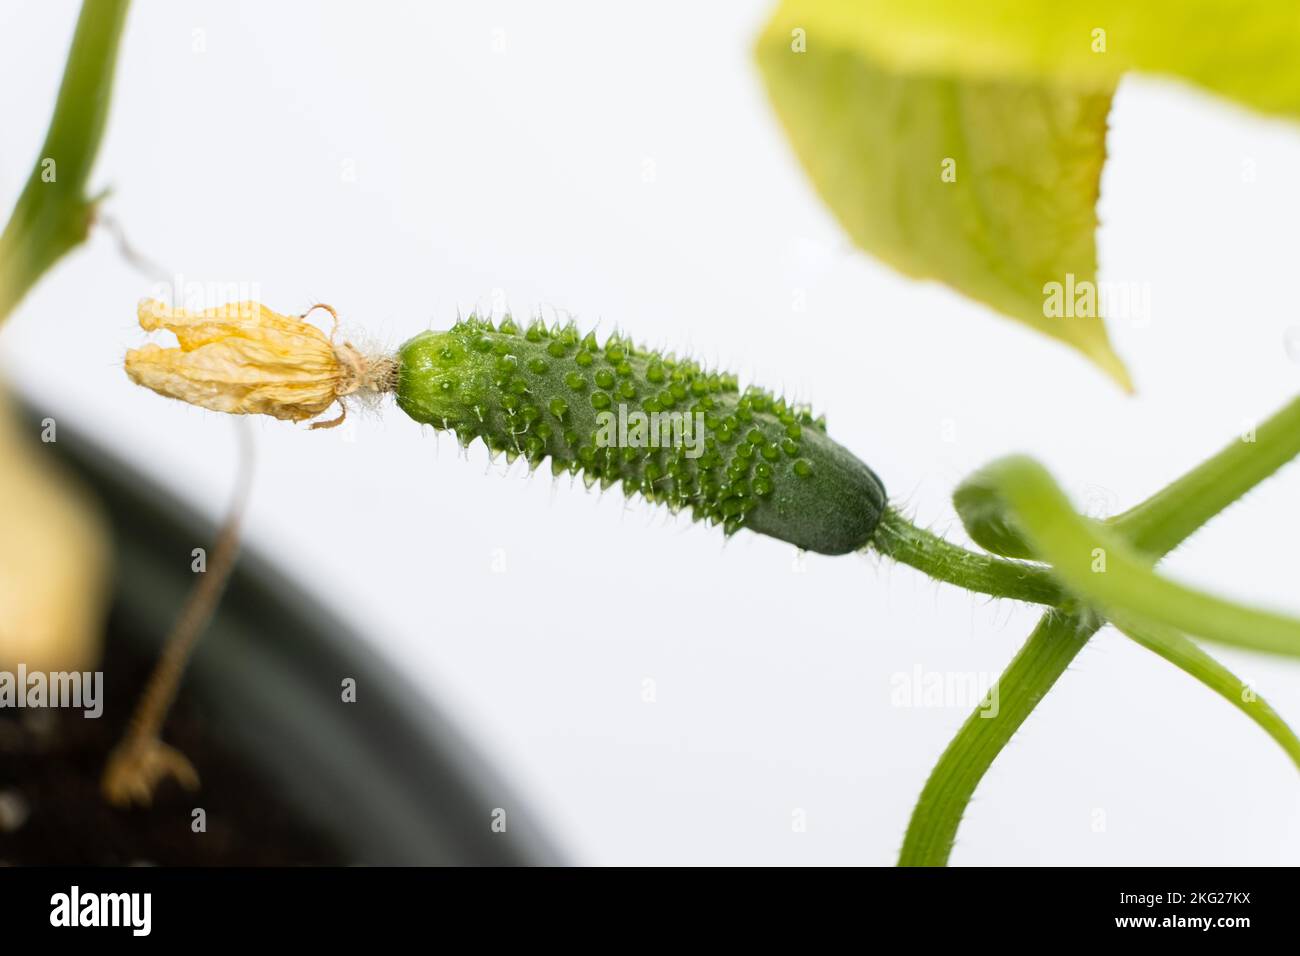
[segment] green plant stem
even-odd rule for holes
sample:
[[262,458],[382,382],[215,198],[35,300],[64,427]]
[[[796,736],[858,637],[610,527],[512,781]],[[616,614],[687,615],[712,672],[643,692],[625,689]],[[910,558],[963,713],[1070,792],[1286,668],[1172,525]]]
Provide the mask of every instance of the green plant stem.
[[[996,718],[981,718],[979,710],[967,720],[937,762],[911,815],[899,865],[946,865],[967,804],[990,766],[1042,696],[1047,693],[1100,624],[1072,615],[1062,617],[1049,610],[999,681],[1001,707]],[[1113,531],[1153,558],[1165,555],[1202,526],[1300,452],[1300,400],[1293,401],[1257,428],[1255,442],[1236,442],[1110,523]],[[1028,709],[1016,703],[1028,701]]]
[[1246,648],[1300,657],[1300,620],[1285,615],[1239,605],[1168,580],[1153,571],[1149,558],[1133,550],[1116,531],[1078,515],[1051,475],[1037,461],[1016,455],[990,465],[985,472],[999,489],[1011,515],[1030,540],[1033,550],[1051,565],[1052,573],[1088,604],[1110,617],[1122,617],[1131,621],[1159,623],[1191,635]]
[[1165,659],[1210,688],[1249,717],[1279,744],[1296,765],[1300,767],[1300,740],[1280,716],[1260,697],[1230,671],[1188,638],[1174,630],[1160,625],[1136,623],[1121,619],[1112,621],[1126,636]]
[[1059,604],[1063,593],[1045,568],[974,552],[953,544],[933,533],[917,526],[895,509],[887,507],[876,530],[870,547],[883,555],[918,569],[932,578],[980,593],[1052,606]]
[[988,699],[967,719],[932,771],[915,806],[898,861],[900,866],[941,866],[947,863],[964,811],[987,769],[1101,624],[1085,612],[1071,613],[1054,610],[1046,612],[1022,649],[1017,654],[997,683],[998,701],[995,716],[989,716]]
[[82,6],[51,123],[39,156],[0,238],[0,323],[7,317],[41,276],[61,257],[84,241],[93,221],[95,202],[84,193],[106,122],[120,37],[130,0],[86,0]]
[[1137,549],[1157,557],[1164,556],[1208,521],[1300,453],[1300,398],[1296,398],[1257,427],[1253,441],[1237,440],[1197,467],[1136,506],[1110,520],[1109,525]]

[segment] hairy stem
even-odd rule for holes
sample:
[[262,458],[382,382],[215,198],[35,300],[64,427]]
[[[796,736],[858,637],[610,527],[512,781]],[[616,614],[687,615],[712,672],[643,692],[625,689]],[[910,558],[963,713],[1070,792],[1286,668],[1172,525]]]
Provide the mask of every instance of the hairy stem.
[[1061,602],[1063,593],[1045,568],[974,552],[953,544],[933,533],[917,526],[893,508],[886,508],[870,546],[883,555],[918,569],[932,578],[980,593],[1052,606]]
[[987,769],[1101,624],[1086,613],[1070,613],[1052,610],[1047,612],[997,683],[997,710],[991,708],[989,698],[967,719],[930,774],[913,811],[898,862],[902,866],[944,866],[948,860],[964,811]]
[[1113,622],[1126,636],[1170,662],[1214,691],[1245,714],[1276,741],[1296,764],[1300,767],[1300,740],[1276,711],[1227,668],[1205,652],[1194,642],[1176,631],[1160,625],[1132,623],[1123,619]]
[[1000,491],[1009,513],[1031,542],[1034,552],[1050,563],[1053,573],[1077,596],[1109,617],[1121,617],[1130,621],[1158,623],[1190,635],[1246,648],[1300,657],[1300,620],[1282,614],[1239,605],[1164,578],[1152,569],[1149,557],[1133,549],[1116,530],[1079,516],[1049,473],[1034,460],[1017,455],[1000,461],[984,470]]
[[[1100,625],[1073,615],[1063,616],[1049,611],[999,680],[1000,708],[997,718],[981,718],[979,709],[967,720],[935,766],[914,809],[900,856],[900,865],[945,865],[966,807],[980,781],[1007,742]],[[1254,442],[1237,441],[1148,499],[1109,522],[1111,530],[1135,548],[1157,560],[1300,452],[1300,402],[1297,398],[1257,428]],[[1129,634],[1147,647],[1153,634],[1135,629]],[[1281,728],[1267,728],[1291,754],[1291,747],[1280,738]],[[1194,674],[1209,683],[1204,674]]]
[[1158,557],[1164,556],[1208,521],[1300,453],[1300,398],[1296,398],[1257,427],[1252,440],[1237,439],[1218,453],[1141,503],[1112,519],[1108,524],[1139,550]]

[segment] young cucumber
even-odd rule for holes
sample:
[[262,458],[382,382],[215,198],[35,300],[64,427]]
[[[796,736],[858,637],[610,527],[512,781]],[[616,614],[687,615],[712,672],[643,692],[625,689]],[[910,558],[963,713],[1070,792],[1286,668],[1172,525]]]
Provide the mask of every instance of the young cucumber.
[[456,432],[463,445],[479,437],[491,451],[524,456],[534,468],[549,456],[553,473],[582,473],[588,484],[621,482],[627,496],[636,493],[722,527],[728,535],[743,527],[812,551],[838,555],[860,549],[871,540],[885,506],[885,488],[870,468],[826,435],[824,419],[814,419],[808,410],[752,387],[740,393],[735,376],[702,369],[698,364],[638,348],[616,335],[600,347],[593,333],[582,337],[574,326],[548,328],[537,322],[522,331],[508,318],[497,327],[474,316],[446,331],[421,333],[400,348],[396,402],[413,420]]

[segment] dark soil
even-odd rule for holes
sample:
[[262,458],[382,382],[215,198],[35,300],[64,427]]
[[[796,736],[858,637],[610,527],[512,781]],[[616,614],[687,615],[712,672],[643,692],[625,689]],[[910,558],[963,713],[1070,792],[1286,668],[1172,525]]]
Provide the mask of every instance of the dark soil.
[[[190,793],[168,779],[158,787],[151,807],[118,811],[101,798],[99,786],[107,755],[118,742],[153,661],[140,655],[122,638],[120,621],[113,619],[101,669],[104,673],[104,711],[100,719],[86,719],[80,709],[0,710],[0,865],[53,864],[127,865],[319,865],[348,863],[340,847],[279,798],[273,786],[213,735],[197,702],[182,688],[162,739],[185,754],[201,775],[202,787]],[[192,832],[192,811],[201,807],[206,813],[206,832]]]

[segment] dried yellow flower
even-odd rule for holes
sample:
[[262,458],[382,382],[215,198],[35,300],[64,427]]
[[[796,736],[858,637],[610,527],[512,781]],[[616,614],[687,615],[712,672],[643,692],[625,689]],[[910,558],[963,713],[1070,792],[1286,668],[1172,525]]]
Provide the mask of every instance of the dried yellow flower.
[[[234,303],[200,312],[174,310],[158,300],[141,300],[138,311],[139,324],[147,331],[166,329],[176,335],[180,348],[164,348],[151,344],[126,352],[125,368],[131,380],[158,393],[216,411],[238,414],[265,414],[283,420],[300,421],[318,416],[343,396],[360,391],[387,391],[393,389],[396,364],[392,358],[369,359],[348,342],[340,345],[302,317],[281,315],[255,302]],[[311,427],[329,427],[342,422],[343,416]],[[336,318],[333,308],[320,306]]]

